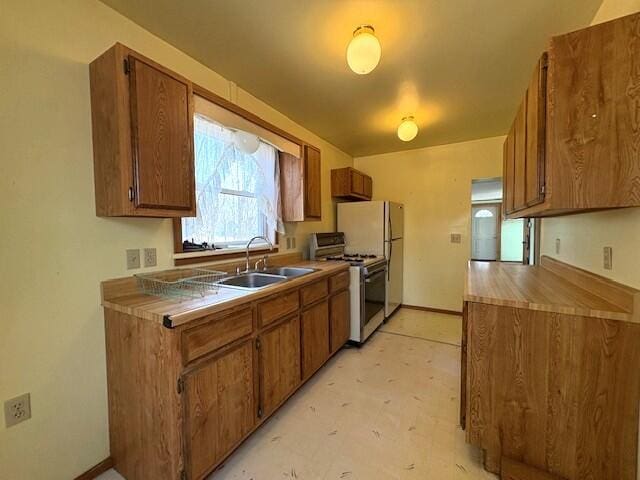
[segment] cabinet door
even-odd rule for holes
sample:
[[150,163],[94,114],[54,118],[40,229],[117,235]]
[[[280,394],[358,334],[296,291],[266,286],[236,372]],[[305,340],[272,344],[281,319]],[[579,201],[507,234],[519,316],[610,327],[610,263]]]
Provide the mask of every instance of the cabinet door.
[[348,289],[337,294],[330,298],[330,317],[331,353],[335,352],[339,349],[349,340],[350,332],[350,295]]
[[369,199],[373,198],[372,197],[372,178],[368,176],[364,175],[364,195]]
[[194,171],[192,90],[190,85],[148,64],[133,56],[129,56],[131,120],[133,159],[134,191],[133,195],[136,207],[179,210],[191,210],[195,203],[195,182]]
[[259,360],[260,370],[260,406],[263,416],[267,416],[275,410],[282,402],[299,384],[301,380],[300,351],[300,317],[296,315],[270,330],[260,336]]
[[305,205],[304,209],[306,217],[321,218],[321,158],[320,151],[308,145],[305,145]]
[[546,106],[546,91],[547,57],[545,53],[538,63],[528,89],[526,115],[526,206],[536,205],[544,200],[543,187],[544,183],[545,163]]
[[329,312],[328,301],[326,300],[308,309],[302,313],[301,329],[302,333],[302,372],[303,378],[307,378],[315,372],[326,360],[329,356]]
[[364,195],[365,193],[364,180],[364,176],[359,172],[351,170],[351,193],[358,195]]
[[514,210],[518,210],[523,209],[526,205],[526,114],[526,107],[527,103],[525,94],[525,98],[520,107],[517,114],[514,125],[515,142],[514,147],[514,187],[513,191],[514,199]]
[[240,442],[256,423],[256,410],[254,404],[253,341],[247,341],[236,348],[205,364],[185,377],[185,437],[189,478],[199,478],[215,467],[226,454]]
[[505,214],[509,214],[514,211],[514,168],[515,164],[514,149],[515,137],[514,128],[513,125],[504,143],[504,176],[503,180],[504,200]]

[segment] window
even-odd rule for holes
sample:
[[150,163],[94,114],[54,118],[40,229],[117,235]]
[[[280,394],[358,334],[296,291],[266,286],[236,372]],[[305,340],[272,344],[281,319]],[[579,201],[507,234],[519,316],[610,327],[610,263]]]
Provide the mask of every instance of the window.
[[494,215],[490,210],[486,209],[480,209],[482,210],[478,210],[475,215],[476,218],[489,218],[494,216]]
[[279,205],[278,149],[261,140],[257,152],[248,155],[235,145],[235,131],[212,121],[200,114],[194,117],[196,197],[197,218],[182,218],[182,240],[199,244],[206,243],[215,249],[244,247],[249,239],[258,235],[267,237],[275,244],[275,231],[283,231]]

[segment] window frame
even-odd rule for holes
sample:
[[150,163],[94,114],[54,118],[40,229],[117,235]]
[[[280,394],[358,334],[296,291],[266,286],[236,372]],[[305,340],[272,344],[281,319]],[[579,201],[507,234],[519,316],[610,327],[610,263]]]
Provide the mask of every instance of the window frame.
[[[174,266],[179,266],[218,260],[245,257],[245,250],[240,248],[215,250],[196,252],[183,252],[182,219],[178,217],[173,219],[174,261]],[[197,84],[193,84],[193,95],[200,97],[230,111],[235,114],[300,146],[302,152],[307,143],[226,99]],[[279,243],[280,237],[279,233],[275,231],[275,242],[272,252],[268,246],[260,245],[259,244],[249,250],[254,254],[279,252]]]

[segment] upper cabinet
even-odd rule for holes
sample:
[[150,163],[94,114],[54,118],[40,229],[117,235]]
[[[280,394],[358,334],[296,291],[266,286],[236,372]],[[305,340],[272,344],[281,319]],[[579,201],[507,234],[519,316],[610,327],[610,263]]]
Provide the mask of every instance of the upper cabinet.
[[552,216],[601,209],[640,206],[640,132],[637,113],[640,106],[640,77],[637,72],[637,64],[640,57],[640,13],[553,38],[548,51],[539,61],[504,146],[504,194],[505,212],[508,218]]
[[120,44],[117,44],[91,63],[90,70],[96,212],[100,216],[127,216],[182,217],[195,215],[195,193],[193,127],[193,94],[191,82]]
[[289,222],[299,222],[307,220],[321,220],[321,155],[320,150],[306,143],[302,148],[302,159],[285,152],[280,152],[280,177],[283,220]]
[[372,196],[372,179],[363,173],[350,167],[335,169],[331,171],[331,186],[332,196],[337,197],[354,200],[371,200]]

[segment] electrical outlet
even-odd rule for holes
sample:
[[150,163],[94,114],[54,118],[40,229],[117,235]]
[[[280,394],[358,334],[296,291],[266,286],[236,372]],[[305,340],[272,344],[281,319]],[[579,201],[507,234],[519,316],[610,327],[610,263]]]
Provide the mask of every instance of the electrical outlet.
[[296,237],[292,237],[292,248],[295,249],[296,247]]
[[127,269],[135,269],[140,268],[140,249],[126,249],[126,261]]
[[291,243],[291,237],[286,237],[286,249],[288,250],[292,248],[291,245],[292,241]]
[[451,233],[450,236],[450,242],[453,243],[457,243],[457,244],[461,243],[461,234],[457,233]]
[[555,252],[556,254],[560,254],[560,239],[558,238],[556,238],[555,243]]
[[603,250],[603,263],[604,269],[611,270],[612,268],[612,247],[604,247]]
[[31,418],[30,395],[31,394],[27,393],[20,396],[8,400],[4,402],[5,424],[7,428],[27,420]]
[[157,265],[157,259],[156,248],[145,248],[144,251],[144,267],[153,267]]

